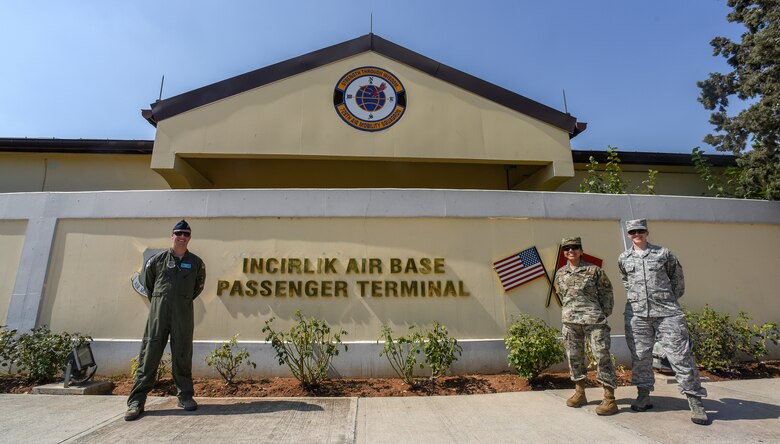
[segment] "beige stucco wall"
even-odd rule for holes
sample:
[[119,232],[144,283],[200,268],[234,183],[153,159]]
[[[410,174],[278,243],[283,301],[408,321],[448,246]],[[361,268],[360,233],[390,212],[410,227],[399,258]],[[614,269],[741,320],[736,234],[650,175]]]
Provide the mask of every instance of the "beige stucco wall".
[[0,300],[0,325],[4,324],[7,316],[9,304],[15,281],[25,236],[27,221],[17,221],[9,220],[0,222],[0,261]]
[[[504,294],[490,264],[535,244],[547,266],[553,266],[557,243],[563,235],[582,235],[586,252],[604,259],[604,267],[615,286],[616,309],[610,320],[615,335],[623,333],[622,310],[625,300],[615,262],[623,247],[618,221],[503,219],[477,219],[249,218],[245,219],[192,219],[194,234],[190,247],[207,262],[208,277],[205,291],[195,303],[195,339],[225,339],[239,332],[243,340],[264,339],[260,331],[265,320],[276,315],[278,328],[288,327],[295,310],[323,318],[330,324],[348,330],[348,341],[375,341],[384,322],[396,327],[437,320],[445,325],[459,339],[503,338],[509,318],[520,310],[560,327],[560,310],[554,302],[546,309],[547,282],[542,278]],[[166,234],[175,219],[126,220],[62,220],[58,225],[40,322],[57,330],[80,331],[101,338],[137,338],[142,334],[149,303],[130,287],[131,274],[139,270],[145,248],[164,248],[170,243]],[[757,321],[780,320],[780,306],[772,302],[774,293],[760,277],[767,269],[755,266],[758,252],[780,248],[780,226],[770,225],[653,222],[650,240],[672,248],[684,265],[688,291],[682,302],[698,310],[705,304],[725,312],[748,311]],[[217,281],[241,281],[244,286],[248,280],[340,280],[348,282],[348,297],[230,296],[228,291],[217,297]],[[470,296],[426,297],[360,297],[357,280],[427,280],[431,279],[462,281]],[[337,275],[251,275],[241,272],[244,258],[337,258]],[[445,273],[437,275],[389,274],[389,258],[416,258],[440,257],[445,259]],[[383,260],[382,274],[345,274],[348,258],[377,258]]]
[[[707,185],[696,172],[694,166],[682,166],[628,165],[622,167],[622,178],[628,182],[629,191],[643,192],[646,188],[641,182],[648,180],[648,170],[657,170],[655,189],[657,195],[686,196],[701,196],[714,197],[715,193],[707,189]],[[583,181],[588,175],[587,164],[574,163],[575,176],[559,186],[555,191],[568,192],[576,192]],[[714,168],[713,170],[716,174],[722,172],[723,168]]]
[[[405,65],[375,53],[369,52],[309,71],[166,119],[158,123],[152,163],[153,168],[172,169],[176,155],[183,157],[273,157],[306,156],[313,158],[342,158],[412,160],[437,159],[455,162],[476,160],[487,163],[553,163],[557,177],[573,175],[568,133],[439,80]],[[356,130],[343,122],[333,107],[333,90],[340,77],[355,68],[369,65],[388,69],[400,79],[407,91],[408,106],[402,119],[389,129],[373,133]]]
[[171,189],[164,179],[150,168],[150,155],[59,154],[45,153],[38,154],[26,153],[0,153],[0,192],[69,191]]

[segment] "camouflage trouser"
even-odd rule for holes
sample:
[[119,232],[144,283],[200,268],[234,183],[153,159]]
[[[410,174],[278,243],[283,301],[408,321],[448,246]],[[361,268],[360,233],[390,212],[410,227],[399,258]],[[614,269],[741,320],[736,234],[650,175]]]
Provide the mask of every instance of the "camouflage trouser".
[[706,389],[701,387],[697,367],[692,354],[692,344],[684,315],[680,315],[665,317],[643,317],[626,314],[625,319],[625,330],[627,343],[632,357],[632,384],[652,391],[654,387],[654,374],[652,370],[652,350],[656,340],[661,345],[674,372],[681,393],[703,397],[707,394]]
[[586,378],[588,365],[585,347],[585,342],[588,338],[594,358],[597,363],[597,379],[602,385],[616,388],[617,380],[610,352],[611,339],[610,334],[610,327],[606,324],[584,324],[564,323],[562,328],[568,360],[571,378],[574,382]]

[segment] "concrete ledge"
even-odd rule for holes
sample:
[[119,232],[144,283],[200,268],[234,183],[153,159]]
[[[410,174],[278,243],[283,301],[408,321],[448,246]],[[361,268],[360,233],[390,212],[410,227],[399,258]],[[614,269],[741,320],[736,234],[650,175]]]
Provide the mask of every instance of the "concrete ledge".
[[89,381],[85,383],[77,386],[75,384],[65,388],[62,382],[53,383],[35,387],[33,389],[31,394],[58,395],[106,395],[111,393],[113,384],[108,381]]

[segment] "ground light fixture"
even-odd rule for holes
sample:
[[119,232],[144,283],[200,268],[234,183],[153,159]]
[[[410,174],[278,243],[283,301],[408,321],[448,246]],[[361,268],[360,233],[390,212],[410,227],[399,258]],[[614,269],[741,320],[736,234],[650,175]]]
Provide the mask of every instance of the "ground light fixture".
[[63,386],[66,388],[73,384],[78,385],[86,382],[93,377],[97,369],[97,365],[89,342],[84,343],[73,347],[67,358],[65,367],[64,382]]

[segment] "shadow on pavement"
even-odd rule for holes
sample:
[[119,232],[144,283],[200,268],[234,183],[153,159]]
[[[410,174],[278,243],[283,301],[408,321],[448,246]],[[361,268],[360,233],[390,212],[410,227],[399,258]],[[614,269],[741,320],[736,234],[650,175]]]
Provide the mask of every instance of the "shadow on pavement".
[[773,404],[747,400],[728,398],[722,398],[718,400],[704,400],[703,404],[708,413],[713,420],[727,421],[740,420],[763,419],[773,419],[780,418],[780,406]]
[[[772,419],[780,418],[780,406],[762,402],[729,398],[713,399],[703,398],[703,404],[711,421],[722,421]],[[634,413],[648,415],[668,411],[689,411],[689,406],[686,398],[682,394],[680,397],[658,396],[651,396],[651,401],[655,407],[644,412],[634,412],[630,409],[630,405],[634,398],[621,398],[616,400],[621,412]]]
[[212,416],[225,415],[234,415],[271,413],[291,410],[304,412],[323,411],[323,407],[312,403],[296,401],[286,401],[270,400],[264,401],[241,402],[228,404],[200,404],[197,411],[192,412],[188,412],[178,408],[159,410],[147,410],[143,416],[174,416],[197,415],[201,416],[208,415]]

